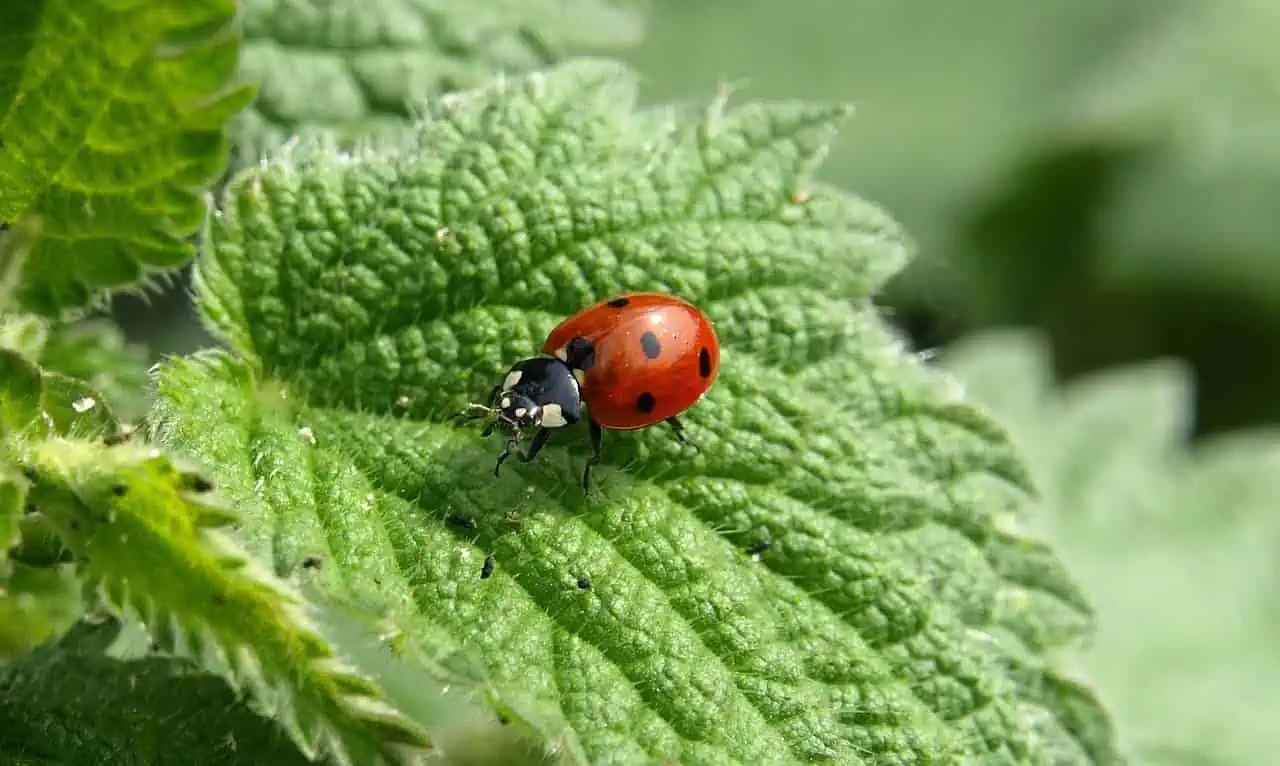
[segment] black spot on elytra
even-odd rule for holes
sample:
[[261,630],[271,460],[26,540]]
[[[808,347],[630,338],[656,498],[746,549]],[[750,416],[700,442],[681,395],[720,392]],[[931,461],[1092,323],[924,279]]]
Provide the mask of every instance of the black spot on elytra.
[[587,371],[594,367],[595,355],[594,345],[587,339],[579,336],[570,340],[565,349],[566,363],[572,368]]
[[643,392],[638,397],[636,401],[636,407],[639,412],[644,413],[652,412],[656,405],[656,397],[650,392]]
[[648,359],[655,359],[661,354],[661,343],[655,334],[651,331],[647,331],[642,334],[640,341],[643,352]]
[[608,301],[607,305],[613,308],[623,308],[630,304],[630,300],[624,297],[620,297]]
[[712,372],[712,364],[711,353],[707,347],[702,347],[699,353],[699,375],[704,378],[709,378]]

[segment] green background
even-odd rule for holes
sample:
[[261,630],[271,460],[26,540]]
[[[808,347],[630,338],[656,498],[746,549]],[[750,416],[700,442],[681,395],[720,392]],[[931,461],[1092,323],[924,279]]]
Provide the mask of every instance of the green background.
[[[1280,226],[1271,203],[1280,191],[1280,130],[1280,26],[1280,4],[1245,0],[1198,2],[1190,0],[973,0],[964,4],[933,0],[660,0],[652,5],[646,34],[623,55],[643,75],[645,102],[701,98],[723,86],[753,98],[834,99],[853,103],[858,111],[822,171],[826,178],[883,205],[905,224],[920,246],[916,262],[881,296],[888,318],[908,331],[919,349],[936,349],[971,331],[991,326],[1033,325],[1050,332],[1055,369],[1065,378],[1112,364],[1173,354],[1190,362],[1197,382],[1197,431],[1214,432],[1280,419],[1280,353],[1272,341],[1280,324]],[[180,287],[146,301],[123,298],[116,309],[123,322],[158,353],[190,349],[204,342]]]

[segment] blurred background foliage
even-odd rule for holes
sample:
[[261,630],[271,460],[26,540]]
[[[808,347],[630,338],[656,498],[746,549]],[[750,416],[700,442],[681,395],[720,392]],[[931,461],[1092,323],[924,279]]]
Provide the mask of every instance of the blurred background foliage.
[[[1048,332],[1055,372],[1065,380],[1110,365],[1172,355],[1187,361],[1196,381],[1196,431],[1201,434],[1280,420],[1280,286],[1280,87],[1280,3],[1272,0],[831,0],[652,0],[642,31],[625,16],[590,19],[591,32],[539,39],[500,24],[424,29],[423,47],[448,39],[445,50],[462,59],[496,39],[506,40],[494,66],[534,63],[560,52],[620,54],[645,77],[645,103],[704,98],[718,86],[742,90],[748,98],[847,100],[858,109],[821,173],[825,178],[882,204],[906,225],[920,245],[916,261],[881,298],[889,318],[908,332],[920,349],[935,349],[986,326],[1031,325]],[[186,350],[204,343],[181,284],[145,300],[122,298],[115,311],[133,338],[148,343],[155,354]],[[383,71],[414,72],[437,83],[470,82],[481,74],[434,53]],[[261,104],[251,116],[305,127],[307,115],[295,114],[297,93],[282,82],[263,90],[280,93],[279,108]],[[376,63],[352,67],[373,93],[399,98],[411,89],[377,85]],[[265,3],[249,0],[247,17],[254,35],[273,34]],[[249,60],[247,70],[288,75],[288,61]],[[582,17],[562,7],[555,13],[569,19]]]

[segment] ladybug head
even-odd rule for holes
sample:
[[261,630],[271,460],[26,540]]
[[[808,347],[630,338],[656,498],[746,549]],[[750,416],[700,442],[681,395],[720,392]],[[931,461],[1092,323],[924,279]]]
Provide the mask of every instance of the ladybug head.
[[526,392],[514,390],[500,392],[495,411],[497,420],[515,429],[530,428],[541,424],[542,414],[542,407]]
[[557,428],[579,421],[581,408],[581,393],[578,381],[571,368],[559,359],[543,356],[522,360],[510,368],[501,384],[494,388],[488,407],[484,408],[494,419],[485,430],[487,435],[499,427],[504,427],[518,435],[521,430],[534,427]]

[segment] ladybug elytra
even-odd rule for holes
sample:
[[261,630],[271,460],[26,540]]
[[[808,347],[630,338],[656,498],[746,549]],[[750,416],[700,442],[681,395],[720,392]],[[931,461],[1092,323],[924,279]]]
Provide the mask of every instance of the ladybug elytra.
[[[575,424],[585,417],[593,452],[583,471],[583,488],[589,492],[591,470],[601,458],[604,430],[625,431],[641,429],[665,422],[671,426],[679,442],[688,443],[678,416],[699,401],[711,387],[719,370],[719,343],[710,320],[694,305],[668,294],[639,292],[620,295],[597,303],[566,319],[549,334],[540,355],[519,361],[508,370],[502,382],[493,388],[485,404],[471,405],[472,417],[493,416],[481,435],[488,436],[501,426],[512,433],[494,468],[497,476],[504,461],[513,455],[528,463],[540,453],[554,429]],[[538,428],[526,452],[517,451],[525,429]]]

